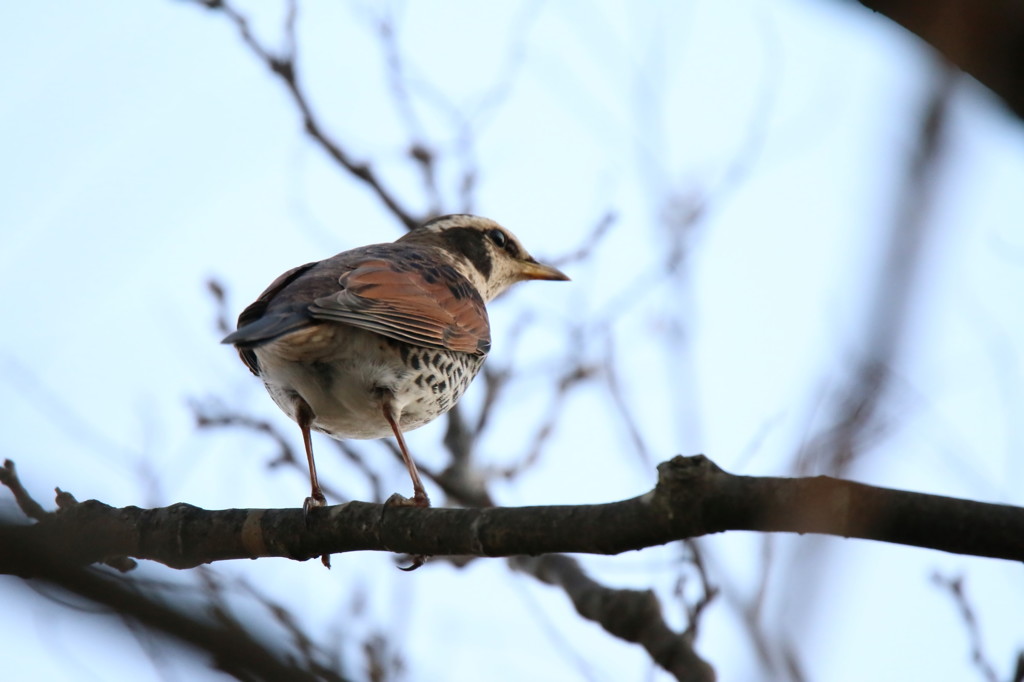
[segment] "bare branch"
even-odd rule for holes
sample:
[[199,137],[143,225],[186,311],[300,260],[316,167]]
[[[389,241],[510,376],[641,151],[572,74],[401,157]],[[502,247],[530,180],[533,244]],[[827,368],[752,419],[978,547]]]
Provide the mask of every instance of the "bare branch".
[[986,656],[983,649],[983,642],[978,621],[973,609],[965,594],[963,577],[945,577],[937,573],[933,573],[932,580],[935,584],[949,592],[955,603],[966,628],[970,644],[972,661],[984,679],[988,682],[998,682],[999,678],[993,666]]
[[0,483],[10,489],[19,507],[26,517],[38,521],[45,519],[49,514],[40,504],[33,499],[21,483],[16,470],[15,464],[11,459],[6,459],[0,472]]
[[193,400],[190,404],[198,429],[208,429],[238,427],[258,433],[272,440],[279,449],[279,455],[270,463],[272,467],[287,463],[297,463],[298,459],[289,439],[270,421],[222,409],[215,409],[211,406],[202,404]]
[[[290,640],[290,664],[312,673],[323,682],[341,682],[345,679],[337,672],[343,669],[337,651],[317,644],[302,627],[301,620],[282,605],[265,596],[245,580],[237,580],[236,584],[245,595],[264,609]],[[233,608],[228,597],[228,590],[220,577],[213,570],[199,570],[198,574],[204,586],[203,596],[207,598],[207,606],[212,619],[228,632],[247,632],[246,623],[252,616],[240,617]]]
[[875,283],[869,318],[864,325],[864,351],[856,363],[851,377],[838,396],[830,424],[797,455],[797,473],[807,474],[816,469],[841,477],[858,455],[867,449],[866,442],[888,430],[882,408],[892,383],[890,366],[897,357],[906,331],[919,271],[929,234],[931,208],[938,184],[950,97],[956,82],[956,73],[944,63],[938,65],[937,83],[925,99],[916,148],[908,163],[896,215],[890,230],[882,267]]
[[[715,600],[719,593],[719,588],[712,584],[700,545],[696,539],[683,540],[683,545],[689,552],[688,561],[696,570],[701,586],[701,596],[692,604],[684,602],[687,613],[688,624],[684,634],[689,637],[691,642],[696,640],[700,622],[700,618],[705,609]],[[679,582],[679,598],[685,597],[682,593],[683,583],[682,578]]]
[[601,216],[581,243],[574,251],[555,258],[544,259],[555,266],[561,268],[567,265],[588,260],[604,238],[618,222],[619,216],[614,210],[608,210]]
[[[337,673],[328,678],[301,667],[273,645],[259,640],[236,621],[211,619],[185,609],[181,603],[172,599],[162,599],[152,594],[137,582],[92,568],[76,566],[69,562],[63,548],[48,542],[46,538],[25,537],[18,542],[16,556],[9,562],[15,573],[42,581],[106,607],[126,619],[211,655],[211,666],[241,680],[254,681],[267,680],[342,680]],[[9,526],[2,525],[4,536]]]
[[388,83],[394,104],[412,138],[412,143],[409,149],[409,156],[421,173],[424,189],[430,201],[428,213],[432,215],[441,214],[443,201],[437,179],[434,154],[428,146],[424,126],[416,111],[413,100],[407,86],[408,80],[397,37],[397,29],[393,16],[386,10],[376,23],[377,32],[388,69]]
[[580,362],[575,362],[573,358],[567,358],[564,371],[555,383],[555,391],[548,406],[544,411],[544,419],[537,425],[529,439],[529,444],[520,460],[509,465],[499,468],[493,472],[488,472],[487,478],[496,475],[506,479],[512,479],[520,475],[538,462],[544,447],[554,433],[565,408],[570,392],[580,384],[591,379],[601,371],[597,368]]
[[232,331],[233,326],[230,322],[230,315],[228,311],[226,292],[226,288],[220,280],[214,277],[209,277],[206,282],[207,289],[213,299],[216,315],[216,327],[218,332],[223,335],[226,335]]
[[489,557],[566,552],[613,554],[728,530],[830,534],[929,548],[955,553],[1024,561],[1024,508],[880,488],[826,477],[802,478],[744,477],[727,473],[703,456],[674,458],[659,465],[659,482],[653,491],[635,498],[608,504],[507,508],[425,509],[354,502],[313,510],[306,518],[301,509],[236,509],[208,511],[183,503],[157,509],[114,508],[94,500],[70,506],[32,526],[0,527],[0,573],[21,573],[17,547],[29,541],[61,548],[69,564],[85,564],[123,555],[154,560],[179,569],[216,561],[274,556],[303,560],[327,554],[369,550],[428,556],[468,555]]
[[716,678],[713,669],[693,651],[691,636],[673,632],[663,620],[659,603],[653,592],[607,588],[597,583],[585,574],[575,559],[560,555],[548,555],[537,557],[516,557],[509,562],[513,567],[533,575],[543,582],[561,587],[569,597],[580,615],[599,624],[615,637],[642,645],[657,664],[673,675],[676,679],[697,682],[712,681]]
[[306,132],[314,139],[327,154],[350,174],[365,184],[409,230],[423,221],[403,207],[394,193],[386,187],[368,163],[358,161],[339,143],[329,135],[313,112],[309,99],[299,82],[296,70],[296,60],[294,32],[296,10],[294,2],[290,4],[285,24],[286,47],[279,56],[261,43],[251,31],[247,18],[225,0],[192,0],[197,4],[222,12],[234,23],[243,41],[250,49],[284,85],[301,115]]
[[947,59],[977,79],[1004,99],[1017,116],[1024,117],[1024,81],[1020,76],[1024,68],[1024,7],[1020,2],[1000,0],[951,0],[923,3],[904,0],[860,0],[863,5],[890,18],[932,45]]

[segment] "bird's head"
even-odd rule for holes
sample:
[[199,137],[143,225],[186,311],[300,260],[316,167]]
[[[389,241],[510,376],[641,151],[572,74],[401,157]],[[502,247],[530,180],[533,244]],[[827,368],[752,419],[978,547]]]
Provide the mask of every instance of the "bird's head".
[[439,247],[452,259],[453,265],[476,286],[485,301],[489,301],[517,282],[528,280],[568,280],[569,278],[557,268],[539,263],[527,252],[516,236],[493,220],[468,214],[454,214],[436,218],[411,231],[398,240],[428,244]]

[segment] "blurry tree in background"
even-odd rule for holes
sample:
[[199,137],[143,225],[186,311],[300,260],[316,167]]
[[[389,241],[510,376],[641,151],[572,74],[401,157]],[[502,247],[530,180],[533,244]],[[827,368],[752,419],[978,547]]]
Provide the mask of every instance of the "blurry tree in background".
[[[500,339],[469,397],[446,417],[438,454],[421,463],[425,476],[444,496],[438,507],[499,506],[520,481],[573,446],[565,425],[617,434],[603,446],[574,458],[563,502],[595,501],[578,489],[599,484],[608,463],[649,472],[688,444],[703,445],[702,381],[694,320],[700,294],[693,289],[698,250],[764,151],[777,85],[770,72],[754,95],[756,116],[736,131],[737,146],[711,182],[679,181],[652,152],[665,121],[656,65],[648,82],[633,93],[637,119],[624,137],[635,141],[638,192],[628,201],[600,191],[570,226],[560,216],[545,239],[523,238],[539,258],[573,274],[578,293],[566,311],[521,306],[497,313]],[[936,57],[924,83],[897,113],[912,130],[893,153],[889,208],[876,211],[876,223],[860,231],[867,267],[852,281],[840,347],[786,396],[802,395],[801,405],[774,405],[786,418],[764,413],[742,452],[706,452],[724,467],[739,473],[766,448],[778,452],[773,475],[855,477],[865,459],[898,441],[917,410],[907,366],[929,340],[914,327],[929,302],[938,231],[935,206],[946,185],[954,101],[965,76]],[[381,206],[380,226],[346,227],[349,246],[387,240],[437,214],[475,211],[506,223],[479,189],[489,174],[509,178],[478,161],[488,133],[518,83],[530,30],[546,6],[526,2],[512,15],[497,74],[470,97],[451,98],[420,69],[420,55],[407,48],[401,3],[355,5],[379,53],[346,55],[348,68],[381,69],[390,107],[374,114],[406,131],[403,139],[380,140],[376,130],[352,129],[337,109],[361,102],[360,92],[333,93],[315,55],[344,45],[306,50],[297,0],[270,17],[221,0],[192,0],[235,35],[292,104],[311,143],[347,182]],[[820,536],[791,538],[793,547],[768,532],[747,544],[744,565],[710,538],[688,538],[662,549],[655,576],[644,586],[645,574],[624,579],[591,558],[552,554],[502,559],[436,557],[405,580],[443,569],[459,580],[470,563],[505,561],[511,571],[560,588],[580,616],[602,626],[610,637],[641,645],[651,664],[630,679],[711,680],[722,661],[701,644],[709,612],[720,609],[714,636],[743,641],[763,679],[805,680],[819,641],[798,626],[828,588],[837,540]],[[209,653],[212,666],[240,679],[422,679],[395,628],[367,625],[381,595],[357,584],[331,629],[313,627],[300,602],[282,603],[255,578],[222,572],[219,565],[193,570],[195,583],[111,577],[111,571],[65,566],[60,552],[42,545],[27,548],[21,573],[46,577],[39,589],[58,598],[103,605],[121,616],[157,662],[174,650],[163,635]],[[980,58],[991,31],[1019,52],[1024,38],[1024,14],[1009,3],[935,3],[922,18],[924,3],[865,3],[905,23],[1021,110],[1019,59],[1007,51]],[[304,471],[297,429],[270,410],[250,411],[232,396],[206,396],[190,404],[200,429],[214,437],[225,430],[244,430],[253,442],[269,441],[278,454],[269,465]],[[379,503],[395,490],[381,475],[381,449],[398,457],[393,442],[337,442],[321,440],[318,452],[346,461],[347,481],[322,476],[330,504],[369,493]],[[1024,680],[1024,641],[1015,661],[991,658],[969,595],[970,580],[935,572],[933,583],[958,608],[962,650],[971,654],[979,680]],[[787,316],[770,309],[729,340],[738,366],[745,366],[743,346],[786,334]],[[219,335],[230,330],[240,305],[254,296],[221,277],[208,281]],[[606,679],[602,651],[575,654],[563,645],[582,679]],[[30,503],[10,467],[5,476],[30,516],[46,517]],[[789,602],[793,627],[783,627],[765,611]],[[608,112],[572,111],[581,129]],[[992,9],[968,23],[950,7]],[[735,286],[756,288],[766,265]],[[538,616],[557,642],[560,625]],[[732,385],[737,404],[753,386]],[[252,381],[253,406],[261,403],[263,387]],[[523,121],[518,133],[529,137],[533,121]],[[501,459],[486,456],[501,441]],[[453,596],[450,609],[456,619],[461,606]],[[511,183],[490,192],[519,191]],[[505,200],[529,205],[532,196]],[[401,622],[405,606],[391,616]]]

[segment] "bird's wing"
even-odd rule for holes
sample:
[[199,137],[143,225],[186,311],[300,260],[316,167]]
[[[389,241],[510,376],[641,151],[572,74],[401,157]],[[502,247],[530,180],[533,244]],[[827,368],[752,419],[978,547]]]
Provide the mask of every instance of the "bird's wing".
[[251,304],[243,310],[238,319],[238,329],[224,338],[221,342],[233,344],[237,347],[240,357],[253,374],[260,375],[257,358],[251,349],[293,331],[309,325],[308,315],[286,314],[290,311],[283,310],[275,314],[267,314],[268,309],[279,293],[320,263],[312,262],[289,270],[281,275]]
[[239,317],[237,330],[222,340],[236,346],[243,361],[255,374],[260,372],[253,349],[297,331],[302,331],[323,322],[343,323],[415,345],[466,352],[481,355],[486,354],[490,346],[489,323],[483,300],[467,279],[450,265],[437,263],[414,250],[397,249],[391,244],[364,247],[321,261],[300,266],[281,275]]
[[466,278],[450,265],[433,263],[413,253],[396,255],[390,258],[368,258],[342,273],[337,280],[340,290],[314,299],[308,310],[314,319],[344,323],[415,345],[484,355],[489,349],[490,341],[488,316],[482,298]]

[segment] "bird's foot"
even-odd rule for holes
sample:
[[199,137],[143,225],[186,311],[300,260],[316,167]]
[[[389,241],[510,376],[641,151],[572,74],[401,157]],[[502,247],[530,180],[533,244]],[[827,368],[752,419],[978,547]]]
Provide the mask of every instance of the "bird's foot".
[[[305,498],[303,505],[303,513],[305,521],[308,527],[310,520],[310,514],[312,510],[326,506],[326,499],[322,492],[318,488],[312,492],[310,497]],[[331,567],[330,558],[330,554],[323,554],[320,558],[323,565],[330,570]]]
[[385,502],[383,506],[400,507],[413,507],[430,508],[430,500],[424,491],[417,491],[412,498],[407,498],[397,493],[392,494]]
[[[386,500],[384,504],[385,507],[413,507],[426,508],[430,507],[430,502],[425,492],[421,491],[416,491],[413,498],[407,498],[397,493],[395,493]],[[409,572],[417,569],[424,565],[428,557],[425,555],[415,554],[407,557],[411,563],[407,566],[398,566],[399,570]]]
[[304,517],[308,523],[310,512],[314,509],[326,506],[326,500],[322,492],[318,490],[315,490],[310,497],[305,498],[303,505],[303,511]]

